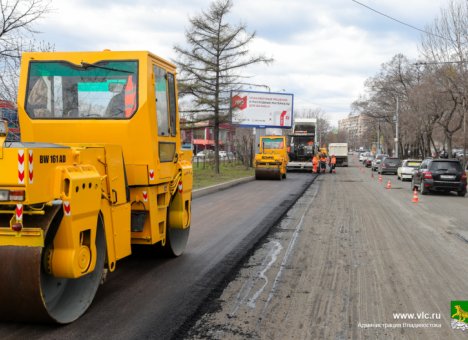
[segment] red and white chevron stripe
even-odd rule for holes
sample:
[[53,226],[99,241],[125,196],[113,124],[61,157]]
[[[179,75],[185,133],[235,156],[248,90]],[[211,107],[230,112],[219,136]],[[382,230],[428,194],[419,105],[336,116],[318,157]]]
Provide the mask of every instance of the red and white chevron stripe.
[[33,169],[33,150],[29,150],[29,164],[28,168],[29,174],[29,184],[33,184],[33,176],[34,178]]
[[24,184],[25,174],[25,169],[24,171],[25,165],[25,160],[24,153],[24,149],[19,149],[18,152],[18,184]]
[[71,207],[70,202],[66,201],[64,201],[63,204],[63,208],[65,216],[70,216],[71,214]]
[[17,222],[21,222],[23,218],[23,206],[22,204],[18,204],[16,205],[15,214],[16,220]]

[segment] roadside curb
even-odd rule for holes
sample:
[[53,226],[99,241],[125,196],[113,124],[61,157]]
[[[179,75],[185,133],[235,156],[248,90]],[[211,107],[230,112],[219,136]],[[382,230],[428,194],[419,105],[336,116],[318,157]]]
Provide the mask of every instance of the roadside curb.
[[192,192],[192,198],[194,199],[219,191],[241,184],[249,182],[254,180],[256,178],[253,176],[249,176],[219,184],[203,188],[197,189]]

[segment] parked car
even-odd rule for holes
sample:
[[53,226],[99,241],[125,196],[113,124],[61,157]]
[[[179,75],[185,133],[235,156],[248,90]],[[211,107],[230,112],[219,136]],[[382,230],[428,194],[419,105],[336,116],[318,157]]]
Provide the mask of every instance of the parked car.
[[403,161],[401,165],[397,170],[397,177],[398,179],[403,181],[406,179],[412,180],[413,174],[415,170],[419,167],[422,162],[422,160],[421,160],[408,159]]
[[235,156],[233,152],[221,150],[220,152],[219,150],[219,158],[222,160],[234,160],[235,158]]
[[370,153],[366,152],[361,152],[359,155],[359,161],[361,162],[365,162],[363,161],[367,158],[366,157],[370,155]]
[[209,159],[214,158],[214,151],[209,149],[205,149],[197,153],[195,157],[197,157],[199,159]]
[[459,196],[463,197],[466,195],[467,177],[466,173],[463,169],[459,160],[455,159],[425,159],[421,164],[419,168],[414,172],[411,188],[418,190],[424,195],[425,195],[432,191],[443,191],[445,192],[456,191]]
[[232,152],[227,152],[227,158],[230,160],[234,160],[235,158],[235,154]]
[[371,170],[373,171],[377,171],[379,166],[381,162],[384,158],[385,158],[389,156],[386,154],[380,154],[375,157],[376,158],[372,161]]
[[373,161],[375,157],[373,155],[369,154],[365,159],[363,163],[365,166],[366,167],[371,167],[372,163],[372,161]]
[[397,170],[401,163],[400,159],[398,158],[391,157],[387,157],[382,160],[380,164],[379,163],[378,172],[379,174],[383,174],[388,173],[397,174]]
[[222,159],[226,159],[227,157],[227,152],[225,151],[219,151],[219,158]]

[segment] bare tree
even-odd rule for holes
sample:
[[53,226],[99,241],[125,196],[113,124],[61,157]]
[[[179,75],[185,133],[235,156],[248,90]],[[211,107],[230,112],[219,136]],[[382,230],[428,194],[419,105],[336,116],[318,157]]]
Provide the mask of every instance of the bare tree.
[[252,132],[252,129],[248,128],[238,128],[236,132],[235,139],[235,148],[238,156],[242,162],[246,169],[253,166],[254,152],[255,137]]
[[260,63],[269,63],[273,60],[262,55],[250,56],[248,46],[255,37],[255,33],[248,33],[245,24],[234,26],[227,21],[227,17],[233,5],[232,0],[217,0],[211,4],[208,11],[204,11],[199,15],[189,19],[191,26],[186,32],[187,47],[175,46],[174,48],[179,58],[176,62],[180,70],[179,83],[180,95],[189,95],[193,98],[194,112],[209,113],[214,121],[215,172],[219,174],[219,123],[229,118],[230,92],[238,90],[247,85],[252,85],[247,82],[247,77],[241,73],[247,66]]
[[429,69],[437,75],[438,90],[443,93],[448,97],[447,104],[441,115],[441,118],[438,123],[443,128],[449,154],[452,150],[452,140],[454,133],[462,128],[464,117],[466,120],[468,103],[468,89],[467,70],[466,65],[468,57],[468,2],[465,0],[451,0],[446,8],[442,9],[439,16],[425,29],[428,33],[423,36],[421,44],[421,53],[427,60],[426,64]]
[[33,37],[38,33],[34,28],[34,23],[50,11],[50,3],[46,0],[0,0],[0,99],[12,101],[16,101],[18,81],[20,56],[23,51],[42,50],[50,50],[54,48],[51,45],[46,43],[37,42]]
[[436,126],[439,119],[442,105],[435,89],[435,84],[432,75],[427,73],[423,77],[421,82],[411,90],[411,94],[409,99],[410,105],[413,109],[413,124],[411,125],[413,128],[413,132],[417,139],[414,144],[419,153],[422,157],[431,156],[431,149],[436,149],[433,137]]
[[[352,105],[354,110],[373,119],[370,123],[368,128],[372,130],[367,135],[377,141],[376,127],[380,126],[381,135],[385,136],[385,140],[389,141],[396,137],[396,127],[395,120],[397,101],[399,102],[399,151],[407,150],[410,144],[416,143],[417,139],[413,132],[416,126],[414,122],[413,113],[413,109],[410,105],[409,97],[412,89],[418,82],[417,69],[403,54],[396,54],[389,62],[382,64],[381,70],[377,75],[366,80],[365,85],[367,94],[356,101]],[[389,145],[390,150],[395,148]]]

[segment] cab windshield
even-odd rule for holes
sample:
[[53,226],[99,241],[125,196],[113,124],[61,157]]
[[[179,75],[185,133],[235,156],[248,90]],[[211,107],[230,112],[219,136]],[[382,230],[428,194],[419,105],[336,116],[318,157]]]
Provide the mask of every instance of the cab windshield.
[[138,61],[102,61],[95,64],[82,63],[81,65],[75,65],[64,61],[42,62],[30,62],[25,107],[26,111],[31,118],[46,119],[125,119],[131,117],[137,110],[137,93],[138,85],[137,81]]
[[266,149],[282,149],[284,146],[283,139],[281,138],[264,138],[263,141],[263,148]]

